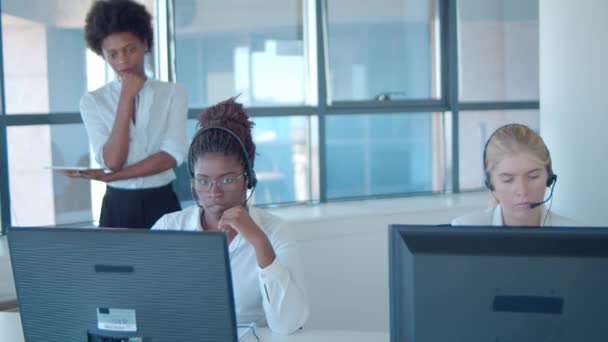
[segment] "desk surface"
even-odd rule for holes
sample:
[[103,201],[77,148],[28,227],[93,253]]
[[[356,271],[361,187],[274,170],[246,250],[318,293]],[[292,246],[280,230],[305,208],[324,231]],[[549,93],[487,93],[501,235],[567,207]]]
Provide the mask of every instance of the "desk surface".
[[15,308],[17,307],[17,297],[14,284],[12,271],[8,256],[3,256],[1,251],[2,247],[0,245],[0,310],[5,310]]
[[[385,332],[367,332],[353,331],[331,330],[309,330],[305,329],[292,335],[287,336],[274,334],[268,328],[257,328],[256,330],[261,342],[352,342],[366,342],[371,341],[378,342],[389,341],[389,334]],[[0,341],[24,342],[19,313],[7,312],[0,312]],[[256,341],[253,335],[249,334],[244,337],[243,342],[247,342]]]
[[0,312],[0,341],[5,341],[24,342],[20,318],[19,314],[14,312]]

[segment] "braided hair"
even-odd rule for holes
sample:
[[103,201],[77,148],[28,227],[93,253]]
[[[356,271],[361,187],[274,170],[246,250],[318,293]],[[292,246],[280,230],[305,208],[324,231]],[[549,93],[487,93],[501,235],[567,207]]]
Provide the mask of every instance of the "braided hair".
[[235,156],[240,162],[245,171],[247,167],[247,162],[244,158],[242,148],[238,141],[228,133],[220,129],[208,129],[214,127],[227,129],[233,132],[241,140],[253,169],[254,164],[256,147],[253,141],[251,131],[254,124],[249,118],[241,103],[236,102],[234,97],[207,108],[198,115],[198,131],[195,135],[191,143],[188,158],[191,176],[195,175],[194,174],[193,168],[197,161],[207,152],[215,152],[222,153],[227,156]]

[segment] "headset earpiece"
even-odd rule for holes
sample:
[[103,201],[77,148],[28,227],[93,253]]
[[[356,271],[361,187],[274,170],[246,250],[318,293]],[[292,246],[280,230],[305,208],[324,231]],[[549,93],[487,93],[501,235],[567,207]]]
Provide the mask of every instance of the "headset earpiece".
[[557,175],[550,173],[550,175],[547,181],[546,185],[547,187],[551,187],[556,181],[557,179]]
[[255,171],[252,169],[250,169],[248,174],[247,175],[248,182],[247,184],[247,188],[250,189],[254,188],[257,184],[257,179]]
[[485,178],[484,183],[487,188],[491,191],[494,191],[494,189],[492,185],[491,180],[489,173],[486,172],[485,174]]

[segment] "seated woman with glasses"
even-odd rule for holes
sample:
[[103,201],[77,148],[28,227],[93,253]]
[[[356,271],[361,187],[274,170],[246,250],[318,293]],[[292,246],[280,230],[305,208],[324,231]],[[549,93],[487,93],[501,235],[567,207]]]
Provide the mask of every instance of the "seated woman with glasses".
[[199,128],[192,141],[188,155],[192,194],[198,205],[177,212],[164,215],[152,228],[156,230],[176,229],[190,231],[218,231],[226,233],[230,258],[237,320],[239,324],[254,323],[268,326],[273,331],[285,334],[292,333],[303,326],[309,316],[309,308],[302,278],[298,252],[295,240],[289,231],[278,218],[263,210],[247,205],[247,190],[255,187],[256,181],[253,165],[255,157],[255,145],[252,139],[251,131],[253,124],[249,119],[242,106],[232,98],[204,110],[199,116]]

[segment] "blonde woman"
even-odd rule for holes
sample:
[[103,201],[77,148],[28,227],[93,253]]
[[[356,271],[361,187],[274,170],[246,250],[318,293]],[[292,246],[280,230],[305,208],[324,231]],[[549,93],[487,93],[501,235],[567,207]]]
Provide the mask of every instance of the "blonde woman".
[[[484,149],[483,160],[486,177],[485,182],[486,187],[490,190],[494,200],[490,208],[482,212],[462,216],[452,221],[452,225],[517,226],[535,227],[550,226],[570,226],[577,225],[574,221],[551,212],[544,204],[551,199],[557,178],[552,168],[550,153],[541,137],[529,127],[519,124],[510,124],[499,128],[489,138]],[[546,189],[550,189],[550,195],[545,199]]]

